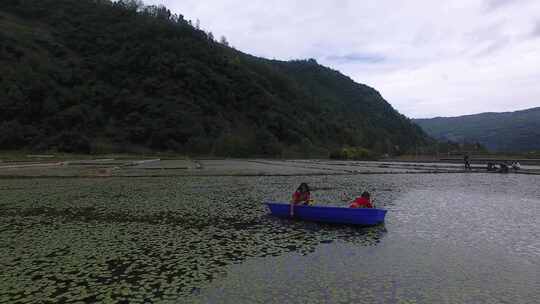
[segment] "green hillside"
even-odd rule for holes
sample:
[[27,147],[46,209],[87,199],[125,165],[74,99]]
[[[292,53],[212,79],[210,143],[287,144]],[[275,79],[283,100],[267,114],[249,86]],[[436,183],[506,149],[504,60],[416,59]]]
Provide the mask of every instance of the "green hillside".
[[248,55],[215,41],[212,35],[196,28],[182,16],[173,14],[164,7],[139,7],[137,1],[79,0],[3,0],[0,5],[0,149],[57,150],[71,152],[139,151],[152,150],[186,153],[243,156],[256,155],[282,155],[287,153],[324,154],[331,150],[345,146],[361,146],[382,153],[399,153],[429,141],[424,132],[407,118],[397,112],[373,89],[355,82],[338,72],[322,66],[311,60],[285,62],[268,60]]
[[430,135],[440,140],[450,140],[456,142],[478,142],[492,151],[509,152],[517,152],[540,151],[540,107],[521,111],[498,113],[486,113],[456,117],[440,117],[429,119],[421,119],[413,120],[419,125]]

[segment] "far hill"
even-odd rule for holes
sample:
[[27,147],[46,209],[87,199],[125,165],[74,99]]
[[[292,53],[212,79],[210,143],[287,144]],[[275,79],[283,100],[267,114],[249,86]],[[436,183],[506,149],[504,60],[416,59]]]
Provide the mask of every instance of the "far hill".
[[478,142],[490,150],[502,152],[517,152],[540,151],[540,107],[520,111],[499,113],[484,113],[480,114],[455,117],[438,117],[430,119],[415,119],[414,122],[421,126],[430,136],[440,140],[448,140],[460,143],[463,142]]
[[247,156],[251,155],[324,154],[331,150],[347,146],[368,148],[380,153],[398,153],[429,142],[427,135],[407,118],[399,113],[372,88],[355,82],[338,72],[320,65],[314,59],[285,62],[255,57],[230,48],[225,38],[217,42],[212,33],[203,31],[189,21],[161,6],[140,6],[138,1],[78,0],[7,0],[0,3],[0,149],[58,150],[72,152],[142,151],[173,151],[183,153]]

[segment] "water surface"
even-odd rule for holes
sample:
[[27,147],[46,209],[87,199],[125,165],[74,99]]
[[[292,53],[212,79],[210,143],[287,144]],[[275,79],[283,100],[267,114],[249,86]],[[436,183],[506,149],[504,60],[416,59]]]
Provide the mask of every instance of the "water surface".
[[[241,302],[256,303],[337,303],[534,303],[540,301],[540,236],[539,227],[540,181],[539,176],[486,174],[419,174],[375,175],[288,177],[180,177],[146,178],[2,180],[0,204],[0,303],[31,302],[93,302],[97,301],[233,303]],[[286,200],[298,183],[303,181],[321,189],[313,194],[319,205],[347,205],[339,200],[344,192],[353,195],[366,189],[374,193],[376,205],[389,209],[385,225],[366,228],[344,227],[271,218],[262,203],[264,199]]]

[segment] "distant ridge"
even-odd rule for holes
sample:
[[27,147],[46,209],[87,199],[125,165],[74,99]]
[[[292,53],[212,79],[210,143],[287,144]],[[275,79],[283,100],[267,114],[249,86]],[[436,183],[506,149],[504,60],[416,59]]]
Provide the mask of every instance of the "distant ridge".
[[478,142],[490,150],[501,152],[519,152],[540,151],[540,107],[537,107],[529,109],[503,113],[491,112],[453,117],[437,117],[429,119],[414,119],[413,121],[419,125],[431,136],[437,139],[454,141],[459,143],[464,142]]

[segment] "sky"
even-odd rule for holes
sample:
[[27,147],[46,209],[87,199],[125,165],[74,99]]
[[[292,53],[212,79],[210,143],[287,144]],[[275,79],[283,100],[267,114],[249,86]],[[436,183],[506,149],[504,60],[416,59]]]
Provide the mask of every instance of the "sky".
[[338,70],[356,81],[373,87],[400,112],[412,118],[426,118],[438,116],[453,116],[487,112],[511,111],[540,106],[540,0],[345,0],[145,0],[145,4],[163,4],[173,12],[184,15],[184,19],[200,20],[201,29],[213,32],[215,37],[225,36],[231,45],[241,51],[266,58],[284,60],[314,58],[321,64]]

